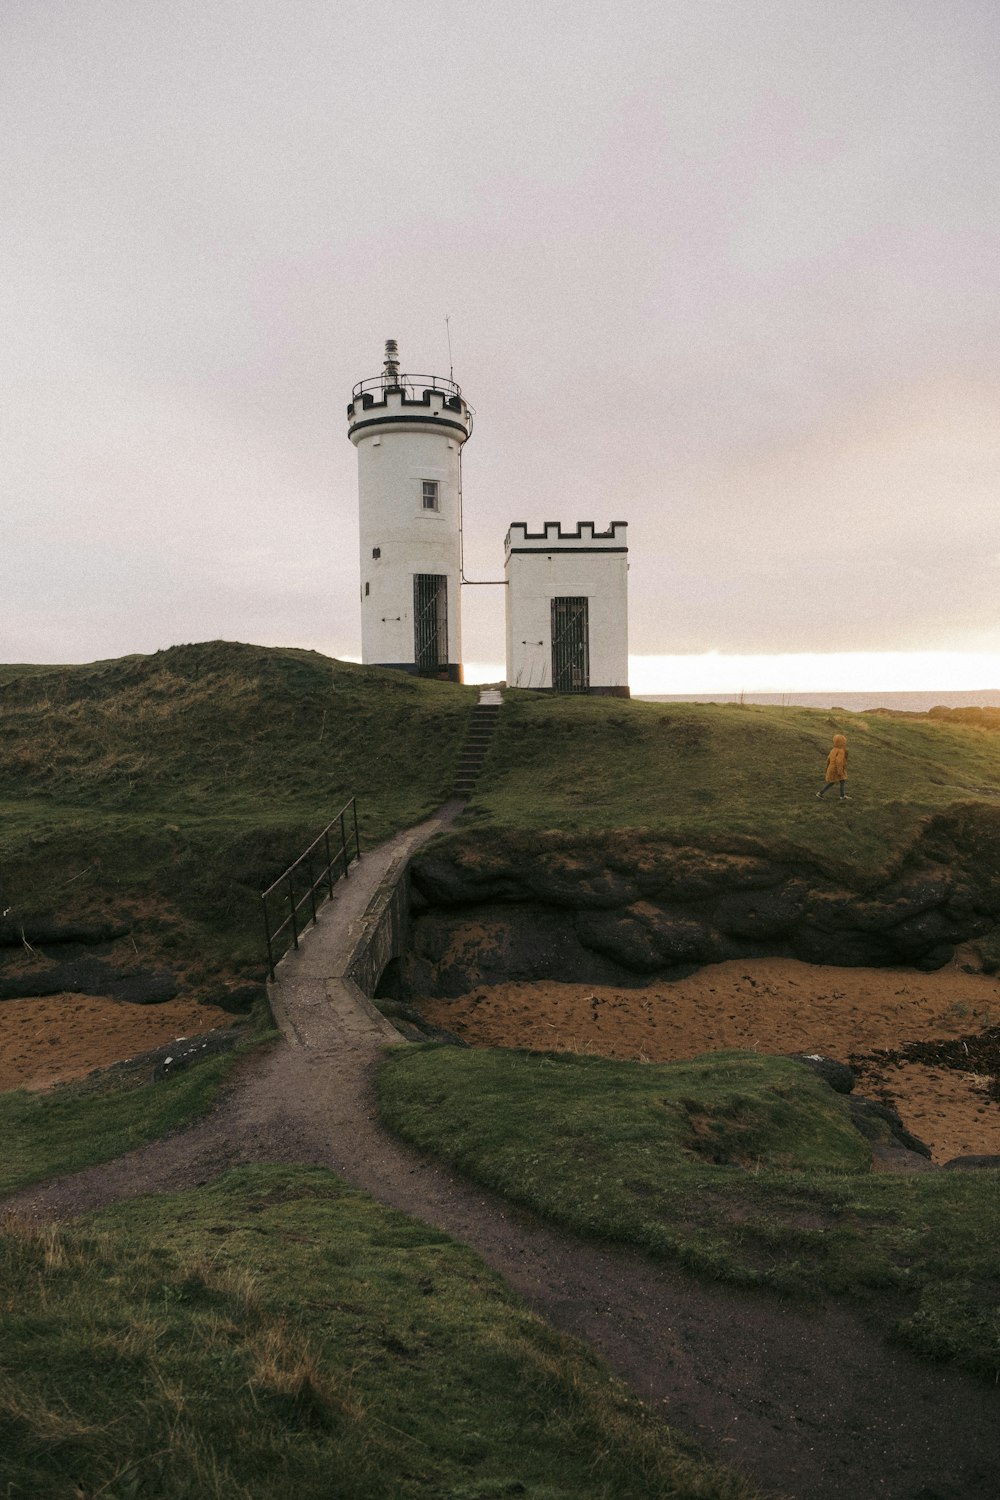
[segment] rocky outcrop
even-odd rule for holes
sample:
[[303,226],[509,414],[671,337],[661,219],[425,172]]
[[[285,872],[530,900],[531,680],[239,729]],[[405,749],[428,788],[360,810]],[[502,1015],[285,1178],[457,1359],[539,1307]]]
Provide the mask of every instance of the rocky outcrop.
[[846,1064],[819,1054],[791,1054],[791,1059],[802,1064],[819,1077],[835,1092],[848,1096],[853,1092],[857,1079],[857,1074],[854,1068]]
[[127,935],[130,929],[126,922],[110,919],[98,921],[77,919],[59,919],[55,917],[32,915],[22,921],[0,920],[0,947],[17,948],[71,944],[90,945],[109,942]]
[[611,834],[602,845],[574,843],[569,835],[539,835],[530,848],[521,839],[484,848],[469,839],[421,852],[411,865],[411,949],[403,964],[403,993],[454,996],[483,984],[549,978],[583,982],[644,983],[653,975],[675,976],[701,964],[732,958],[778,955],[843,966],[903,965],[933,970],[952,959],[956,945],[994,930],[1000,916],[1000,821],[968,859],[958,858],[937,824],[899,872],[876,889],[855,889],[795,860],[758,853],[690,849],[628,834]]
[[876,1159],[895,1170],[933,1170],[930,1148],[906,1129],[897,1111],[885,1102],[853,1096],[848,1100],[854,1125],[871,1145]]
[[[140,961],[135,946],[117,941],[130,936],[131,928],[124,919],[87,919],[33,913],[0,922],[0,1001],[69,993],[104,997],[131,1004],[156,1005],[173,999],[180,993],[176,974],[164,968],[154,968]],[[226,1008],[243,1009],[241,1003]]]
[[52,963],[40,962],[27,966],[22,972],[0,976],[0,1000],[47,996],[64,992],[100,996],[134,1004],[158,1004],[175,998],[179,992],[176,977],[168,971],[134,967],[129,973],[108,959],[87,955]]

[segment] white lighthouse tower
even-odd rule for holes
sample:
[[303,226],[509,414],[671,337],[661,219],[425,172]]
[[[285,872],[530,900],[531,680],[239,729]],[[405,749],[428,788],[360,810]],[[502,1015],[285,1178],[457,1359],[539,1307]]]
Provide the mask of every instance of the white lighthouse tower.
[[415,674],[462,681],[460,601],[461,573],[461,451],[472,430],[472,415],[457,383],[440,377],[401,374],[395,340],[387,340],[383,374],[356,384],[348,409],[348,435],[358,452],[361,576],[362,662],[390,666]]

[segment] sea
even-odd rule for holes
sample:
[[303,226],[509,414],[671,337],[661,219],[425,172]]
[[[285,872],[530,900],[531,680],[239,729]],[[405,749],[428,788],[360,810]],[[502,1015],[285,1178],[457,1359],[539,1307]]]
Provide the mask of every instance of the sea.
[[660,702],[684,702],[781,706],[800,706],[817,709],[837,709],[859,713],[882,708],[900,712],[925,713],[935,707],[961,708],[968,707],[1000,708],[1000,691],[996,690],[937,692],[791,693],[678,694],[636,695],[641,701]]

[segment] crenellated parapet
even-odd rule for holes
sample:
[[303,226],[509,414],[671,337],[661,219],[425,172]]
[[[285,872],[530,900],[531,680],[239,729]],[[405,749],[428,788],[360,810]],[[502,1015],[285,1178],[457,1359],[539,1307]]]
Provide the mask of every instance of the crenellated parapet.
[[405,376],[396,384],[387,384],[381,376],[358,384],[347,407],[348,436],[356,445],[360,438],[381,431],[403,430],[407,427],[439,429],[464,444],[472,432],[472,413],[455,382],[432,376]]
[[579,521],[574,529],[564,529],[559,521],[546,521],[541,531],[532,532],[524,522],[512,522],[505,539],[505,550],[508,556],[513,552],[545,552],[555,550],[627,552],[627,521],[611,521],[605,530],[597,530],[593,521]]

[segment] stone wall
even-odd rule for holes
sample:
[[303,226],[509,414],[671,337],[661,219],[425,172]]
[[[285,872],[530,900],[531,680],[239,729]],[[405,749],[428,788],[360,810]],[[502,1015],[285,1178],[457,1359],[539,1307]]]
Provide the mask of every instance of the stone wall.
[[383,973],[393,960],[400,959],[406,950],[409,934],[409,885],[404,864],[396,864],[382,882],[365,914],[357,943],[346,974],[368,998],[374,997]]

